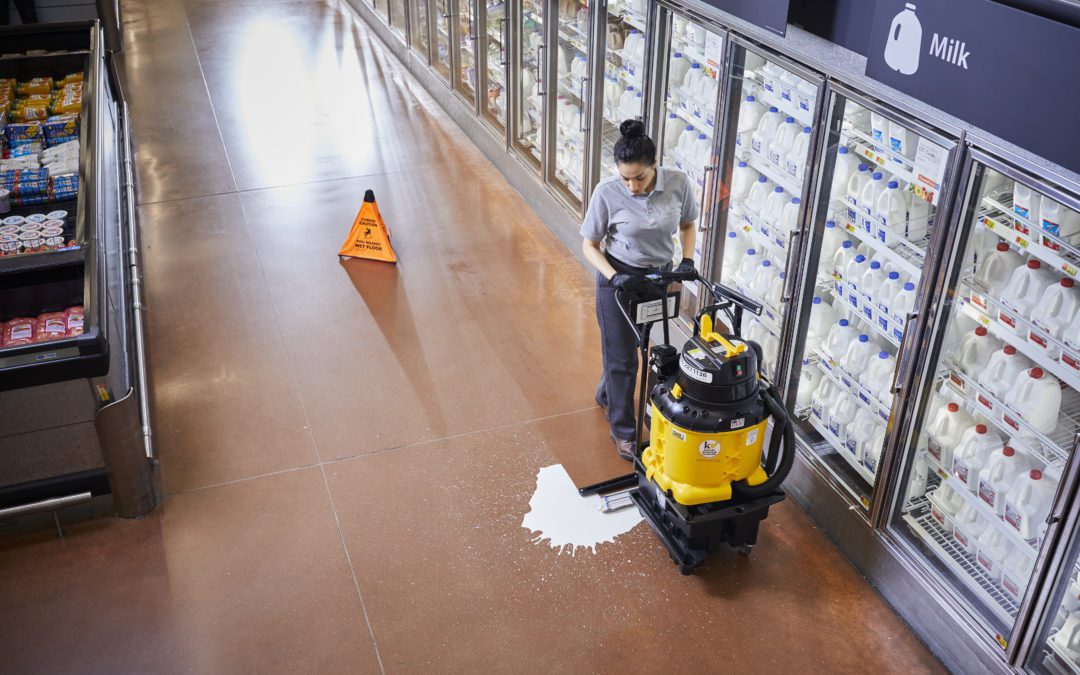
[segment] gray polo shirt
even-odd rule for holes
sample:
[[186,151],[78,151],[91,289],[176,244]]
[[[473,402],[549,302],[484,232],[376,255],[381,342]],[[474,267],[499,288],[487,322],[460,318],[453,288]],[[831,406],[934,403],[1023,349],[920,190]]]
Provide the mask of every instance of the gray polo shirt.
[[688,176],[679,170],[658,167],[655,188],[647,195],[634,196],[630,194],[617,175],[603,181],[595,188],[580,232],[581,236],[595,242],[607,241],[605,251],[622,262],[637,267],[661,266],[672,260],[675,250],[674,237],[681,223],[695,221],[699,216],[699,209]]

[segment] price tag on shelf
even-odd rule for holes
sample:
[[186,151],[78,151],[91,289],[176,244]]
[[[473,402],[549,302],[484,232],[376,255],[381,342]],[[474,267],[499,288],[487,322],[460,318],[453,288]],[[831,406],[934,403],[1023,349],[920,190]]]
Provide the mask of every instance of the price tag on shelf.
[[924,138],[920,138],[917,146],[913,172],[915,179],[914,191],[916,195],[933,205],[938,205],[939,194],[941,189],[948,158],[948,150]]
[[983,224],[987,229],[992,230],[996,230],[996,222],[991,219],[987,216],[983,216],[981,220]]
[[1067,263],[1062,263],[1062,269],[1065,274],[1070,276],[1076,278],[1080,275],[1080,270],[1077,266]]

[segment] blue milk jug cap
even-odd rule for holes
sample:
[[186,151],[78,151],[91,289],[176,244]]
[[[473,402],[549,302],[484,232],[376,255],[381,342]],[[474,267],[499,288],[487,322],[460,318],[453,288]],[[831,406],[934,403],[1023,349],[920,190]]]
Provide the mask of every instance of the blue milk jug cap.
[[849,321],[845,319],[841,319],[838,324],[842,327],[847,327],[850,325]]
[[891,280],[899,279],[899,273],[894,271],[889,273],[888,278]]
[[781,193],[784,191],[782,187],[780,186],[776,186],[774,189],[774,193]]
[[[698,135],[698,139],[700,140],[707,139],[706,135],[702,133]],[[640,94],[639,95],[640,97]]]
[[844,240],[841,245],[841,248],[852,248],[853,246],[852,242],[849,240]]
[[685,130],[690,131],[694,130],[694,129],[693,125],[688,124],[685,129]]
[[838,154],[849,154],[849,149],[845,146],[840,146],[838,149]]
[[740,168],[744,168],[747,166],[746,162],[742,162],[742,161],[738,163],[738,167]]
[[675,52],[673,55],[674,58],[680,58],[682,57],[682,53],[680,52]]
[[914,291],[915,287],[915,285],[911,282],[906,282],[903,287],[905,291]]
[[745,98],[746,103],[747,102],[754,102],[756,101],[756,97],[752,95],[750,95]]
[[692,63],[692,68],[701,68],[701,65],[698,63],[694,63],[693,65]]
[[761,175],[757,180],[757,182],[761,183],[765,183],[768,179],[763,175]]
[[874,172],[872,175],[872,179],[875,180],[880,180],[883,178],[883,174],[879,172]]
[[822,301],[820,297],[816,296],[812,299],[812,304],[821,304]]
[[778,275],[780,279],[785,279],[786,277],[786,273],[782,271]]
[[834,229],[836,226],[835,222],[830,220],[826,222],[825,227],[827,229]]
[[675,119],[678,117],[677,114],[673,113],[669,113],[668,119]]
[[807,126],[803,128],[803,133],[809,134],[812,130],[812,128],[808,126]]
[[774,113],[778,112],[778,108],[774,106],[771,106],[768,112],[773,113]]
[[633,91],[634,89],[633,85],[628,85],[626,89],[628,91]]
[[880,269],[881,265],[880,262],[876,261],[872,261],[869,268],[875,270]]
[[763,267],[769,267],[771,266],[771,262],[769,259],[765,259],[761,263]]
[[794,118],[790,116],[789,116],[785,118],[785,123],[794,123]]
[[791,203],[796,205],[800,204],[801,201],[799,197],[793,197],[791,201]]
[[896,189],[900,186],[899,185],[898,181],[894,180],[888,182],[887,187],[891,189]]
[[886,351],[882,351],[878,353],[878,358],[884,360],[888,358],[889,358],[889,353]]
[[736,232],[733,231],[728,233],[728,238],[736,238],[737,236]]
[[857,254],[854,259],[856,263],[861,263],[865,261],[866,259],[865,255],[861,254]]
[[752,248],[750,248],[747,250],[747,254],[750,255],[756,255],[756,249]]
[[861,172],[866,171],[869,169],[868,165],[864,163],[860,163],[860,164],[857,169],[857,170]]
[[868,335],[862,334],[858,336],[858,341],[861,343],[865,343],[869,341]]

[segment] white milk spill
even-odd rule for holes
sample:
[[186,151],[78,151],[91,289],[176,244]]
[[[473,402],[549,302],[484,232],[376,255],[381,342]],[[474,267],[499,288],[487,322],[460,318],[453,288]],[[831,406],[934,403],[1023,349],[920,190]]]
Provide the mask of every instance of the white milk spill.
[[535,533],[534,542],[538,544],[545,540],[561,554],[568,548],[571,555],[575,554],[578,547],[585,547],[594,552],[599,543],[613,542],[616,537],[634,528],[643,519],[636,507],[629,507],[612,513],[604,513],[599,510],[600,497],[596,495],[582,498],[561,463],[543,468],[538,472],[536,490],[529,503],[531,510],[523,517],[522,526]]

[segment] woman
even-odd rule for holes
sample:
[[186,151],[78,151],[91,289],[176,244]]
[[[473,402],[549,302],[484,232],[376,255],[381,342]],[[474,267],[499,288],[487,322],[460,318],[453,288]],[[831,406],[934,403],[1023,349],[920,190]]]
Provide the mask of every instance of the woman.
[[674,257],[675,235],[678,231],[683,259],[679,271],[691,271],[698,209],[689,178],[680,171],[656,166],[656,145],[646,134],[642,121],[626,120],[620,126],[621,135],[613,148],[618,175],[601,182],[594,191],[581,230],[584,256],[597,271],[596,308],[602,343],[603,371],[596,393],[596,401],[606,411],[617,453],[626,460],[633,460],[635,429],[634,393],[638,369],[638,337],[616,304],[616,289],[628,294],[642,293],[647,287],[642,275],[657,269],[669,268]]

